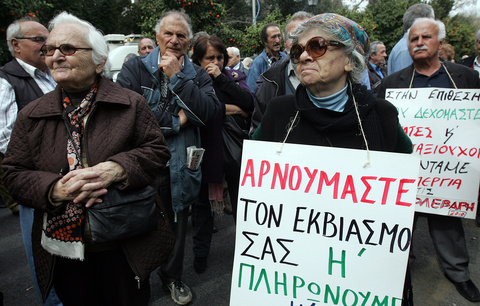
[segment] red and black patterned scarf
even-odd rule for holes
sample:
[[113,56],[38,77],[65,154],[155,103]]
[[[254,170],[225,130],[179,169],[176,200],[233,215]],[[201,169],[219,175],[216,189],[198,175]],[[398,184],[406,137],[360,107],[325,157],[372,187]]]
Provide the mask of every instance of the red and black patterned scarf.
[[[42,246],[51,254],[73,259],[84,260],[84,244],[85,210],[84,203],[75,203],[72,201],[62,205],[63,212],[55,215],[44,213],[44,222],[42,238]],[[62,103],[68,120],[69,138],[67,142],[67,151],[68,169],[64,169],[61,174],[64,175],[69,171],[83,168],[81,149],[81,140],[84,130],[84,119],[89,113],[96,94],[98,90],[98,82],[96,82],[82,101],[78,107],[74,106],[65,92],[62,89]]]

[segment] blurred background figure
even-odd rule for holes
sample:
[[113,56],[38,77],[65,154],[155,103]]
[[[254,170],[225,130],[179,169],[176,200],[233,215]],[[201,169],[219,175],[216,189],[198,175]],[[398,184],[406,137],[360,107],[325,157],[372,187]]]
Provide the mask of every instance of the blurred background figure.
[[236,47],[229,47],[225,50],[227,50],[228,56],[228,61],[226,66],[224,67],[227,69],[231,69],[239,71],[246,75],[248,74],[248,69],[244,67],[244,65],[241,61],[240,52],[238,48]]
[[244,67],[249,70],[250,68],[250,64],[252,63],[253,59],[250,57],[246,57],[242,62]]
[[455,58],[455,52],[454,47],[450,44],[444,44],[443,48],[439,50],[439,57],[440,57],[447,61],[454,62],[455,62],[454,56]]
[[367,55],[368,61],[367,66],[370,82],[371,91],[372,90],[378,93],[378,89],[382,79],[387,76],[387,70],[385,67],[387,55],[386,48],[383,42],[379,41],[375,41],[370,44],[370,48],[368,56]]
[[480,30],[478,30],[475,35],[475,42],[477,53],[476,55],[470,56],[464,55],[459,63],[470,68],[474,69],[480,73]]
[[154,50],[156,46],[154,40],[150,38],[146,37],[145,37],[141,39],[138,44],[138,55],[146,55],[150,53]]

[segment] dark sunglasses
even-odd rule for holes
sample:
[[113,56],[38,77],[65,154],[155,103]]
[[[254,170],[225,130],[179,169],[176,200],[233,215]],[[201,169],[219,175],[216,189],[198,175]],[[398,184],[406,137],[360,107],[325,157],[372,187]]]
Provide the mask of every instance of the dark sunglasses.
[[32,37],[14,37],[17,39],[28,39],[33,41],[37,43],[44,43],[47,39],[47,37],[41,36],[36,36]]
[[49,45],[43,45],[41,49],[42,52],[47,56],[53,56],[53,55],[57,49],[59,49],[61,53],[67,56],[75,54],[77,50],[94,50],[91,48],[86,48],[76,47],[70,44],[63,44],[58,47],[56,47]]
[[306,50],[310,57],[316,59],[324,55],[327,51],[327,46],[338,46],[340,47],[345,45],[337,41],[330,41],[323,38],[323,37],[318,36],[312,38],[303,46],[296,44],[292,46],[290,52],[290,56],[292,63],[297,64],[302,53]]

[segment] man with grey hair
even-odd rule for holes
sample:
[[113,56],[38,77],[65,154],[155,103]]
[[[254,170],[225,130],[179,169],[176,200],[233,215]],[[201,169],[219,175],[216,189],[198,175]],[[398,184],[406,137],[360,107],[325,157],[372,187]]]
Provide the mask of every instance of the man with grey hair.
[[[261,121],[264,113],[270,100],[277,96],[293,94],[300,83],[289,57],[287,55],[275,65],[262,74],[260,76],[257,81],[257,86],[258,90],[255,94],[257,103],[255,103],[254,111],[252,115],[251,126],[249,133],[251,135],[254,133]],[[296,28],[298,24],[314,16],[308,12],[300,11],[294,14],[287,22],[284,35],[286,52],[290,52],[292,44],[291,40],[289,36]]]
[[412,5],[408,8],[403,17],[404,35],[401,40],[397,43],[391,51],[388,61],[388,71],[390,75],[398,71],[403,69],[411,64],[412,60],[408,51],[407,36],[407,31],[412,25],[415,19],[424,17],[434,19],[435,17],[433,8],[429,5],[424,3],[420,3]]
[[[445,25],[440,21],[428,18],[418,18],[407,32],[408,48],[413,64],[402,70],[390,75],[381,81],[379,97],[384,98],[387,89],[398,88],[422,88],[426,87],[480,89],[479,73],[464,66],[447,61],[441,62],[438,55],[439,51],[443,46],[445,39]],[[476,302],[480,301],[480,292],[470,278],[468,267],[469,259],[462,222],[462,218],[432,214],[416,213],[415,219],[421,216],[427,218],[430,235],[445,275],[455,286],[458,292],[469,301]]]
[[[192,63],[186,54],[193,36],[190,19],[185,13],[178,11],[169,11],[160,18],[155,27],[157,46],[149,55],[132,59],[124,64],[118,76],[117,83],[143,95],[149,104],[162,130],[172,154],[168,167],[160,175],[160,183],[159,192],[175,231],[176,241],[173,251],[166,263],[160,268],[159,273],[164,288],[170,291],[173,300],[180,305],[188,304],[192,299],[191,289],[182,282],[186,233],[190,206],[196,204],[200,194],[202,175],[201,169],[193,169],[187,166],[187,147],[195,146],[199,148],[206,144],[201,142],[200,135],[201,130],[215,120],[222,109],[213,89],[213,81],[204,69]],[[213,228],[213,218],[206,220],[198,218],[199,210],[195,211],[194,250],[196,241],[202,240],[201,234]],[[206,213],[211,216],[210,211]]]
[[227,47],[228,58],[227,66],[224,68],[229,69],[236,70],[240,71],[246,75],[248,75],[248,69],[246,69],[240,59],[240,52],[238,48],[236,47]]
[[[17,118],[17,114],[21,109],[34,100],[53,90],[56,85],[45,63],[45,56],[40,49],[46,41],[49,34],[48,30],[34,19],[24,18],[13,22],[7,29],[7,43],[13,59],[0,68],[0,164],[3,159],[9,143],[13,127]],[[36,277],[32,251],[31,237],[34,209],[16,203],[2,184],[0,188],[2,197],[14,214],[20,214],[20,223],[28,262],[37,293],[41,296]],[[57,305],[61,304],[53,289],[45,305]],[[3,175],[3,169],[0,168],[0,182]]]
[[387,76],[387,70],[384,68],[386,61],[387,54],[385,45],[380,41],[375,41],[370,44],[370,50],[369,50],[367,67],[370,81],[371,89],[372,90],[378,93],[379,86],[383,78]]
[[[475,38],[475,42],[477,53],[477,55],[474,55],[461,60],[457,63],[464,65],[468,67],[476,70],[480,72],[480,31],[479,29],[476,33]],[[477,220],[477,225],[479,225],[478,221]]]
[[288,21],[285,26],[284,31],[284,39],[285,53],[289,54],[292,46],[292,42],[289,36],[297,26],[299,23],[304,21],[314,16],[310,13],[303,11],[299,11],[295,13],[294,13]]

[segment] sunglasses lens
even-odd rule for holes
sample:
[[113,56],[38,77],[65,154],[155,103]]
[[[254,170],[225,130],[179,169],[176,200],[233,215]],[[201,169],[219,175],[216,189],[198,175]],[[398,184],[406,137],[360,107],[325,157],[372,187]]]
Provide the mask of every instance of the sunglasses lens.
[[305,49],[301,46],[297,44],[292,46],[290,52],[290,56],[293,62],[296,63],[298,62],[300,57],[304,50]]
[[75,53],[76,52],[76,48],[72,45],[68,44],[64,44],[60,46],[60,51],[65,55],[71,55]]
[[306,47],[308,52],[312,58],[316,58],[320,57],[326,53],[326,47],[325,40],[322,38],[314,38],[308,42]]

